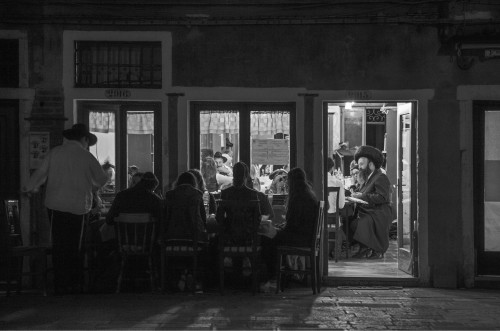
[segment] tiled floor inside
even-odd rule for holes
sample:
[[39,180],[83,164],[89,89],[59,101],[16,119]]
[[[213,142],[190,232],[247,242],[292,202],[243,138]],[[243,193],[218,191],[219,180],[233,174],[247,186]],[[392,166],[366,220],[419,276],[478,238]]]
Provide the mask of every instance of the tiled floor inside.
[[[341,258],[337,263],[332,259],[329,260],[329,277],[358,277],[381,278],[412,278],[412,276],[398,269],[397,254],[397,240],[391,240],[388,251],[384,254],[384,258],[376,260],[363,259],[345,258],[345,253],[341,254]],[[355,250],[350,252],[349,256],[355,255]]]

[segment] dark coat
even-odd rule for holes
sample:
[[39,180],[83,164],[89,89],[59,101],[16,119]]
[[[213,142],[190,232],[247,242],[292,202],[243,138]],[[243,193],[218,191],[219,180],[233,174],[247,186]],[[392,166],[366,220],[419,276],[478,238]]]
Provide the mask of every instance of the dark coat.
[[193,240],[195,232],[199,241],[206,241],[207,239],[205,224],[206,224],[206,215],[203,200],[203,193],[199,190],[188,184],[182,184],[171,190],[165,194],[165,208],[163,224],[163,234],[165,239],[182,239]]
[[372,249],[381,253],[385,253],[389,246],[389,228],[392,222],[392,209],[390,197],[391,191],[391,185],[388,177],[377,168],[369,179],[359,191],[362,194],[361,199],[369,203],[368,205],[358,204],[357,209],[358,215],[357,226],[354,235],[354,239]]
[[117,194],[106,216],[106,222],[109,224],[113,223],[113,219],[121,213],[149,213],[158,220],[161,218],[162,202],[161,198],[154,193],[143,188],[142,185],[137,184],[136,186],[122,191]]
[[274,212],[267,196],[263,193],[243,185],[244,186],[238,187],[232,186],[226,189],[222,190],[221,195],[221,200],[241,200],[245,201],[252,200],[259,200],[260,215],[269,215],[269,219],[273,219],[274,215]]
[[278,245],[309,246],[312,241],[312,237],[315,230],[314,226],[318,205],[317,199],[304,193],[296,196],[293,201],[289,201],[286,214],[286,224],[282,231],[278,231],[275,239]]

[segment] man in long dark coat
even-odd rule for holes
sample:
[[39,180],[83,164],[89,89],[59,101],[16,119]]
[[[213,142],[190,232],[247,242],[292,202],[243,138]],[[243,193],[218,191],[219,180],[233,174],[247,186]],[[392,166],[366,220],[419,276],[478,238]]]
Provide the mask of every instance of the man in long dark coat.
[[364,172],[365,178],[368,178],[360,191],[352,194],[353,197],[366,201],[367,204],[358,203],[357,208],[357,216],[350,225],[354,232],[354,240],[360,243],[360,251],[353,257],[360,258],[367,257],[371,259],[375,259],[382,258],[389,246],[389,228],[392,221],[392,209],[390,196],[391,190],[391,185],[389,179],[380,169],[384,159],[381,151],[371,146],[362,146],[355,152],[355,159],[358,164],[360,172]]

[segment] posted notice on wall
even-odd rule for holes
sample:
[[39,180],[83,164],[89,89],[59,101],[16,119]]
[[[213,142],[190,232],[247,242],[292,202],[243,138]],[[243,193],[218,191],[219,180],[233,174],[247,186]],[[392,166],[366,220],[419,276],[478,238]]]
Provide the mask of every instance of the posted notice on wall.
[[30,169],[38,169],[40,166],[45,156],[48,154],[50,146],[50,132],[29,132],[29,151],[30,155],[29,160]]
[[252,139],[252,163],[256,164],[260,164],[283,165],[289,163],[289,139]]

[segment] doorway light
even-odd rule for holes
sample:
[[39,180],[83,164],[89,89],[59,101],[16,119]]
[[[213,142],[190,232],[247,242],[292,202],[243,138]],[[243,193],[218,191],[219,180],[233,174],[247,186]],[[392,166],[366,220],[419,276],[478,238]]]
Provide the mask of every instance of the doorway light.
[[351,110],[353,105],[354,105],[354,102],[346,102],[345,105],[345,109],[350,110]]

